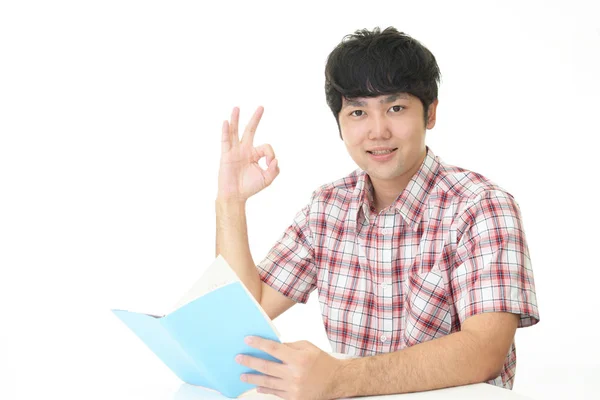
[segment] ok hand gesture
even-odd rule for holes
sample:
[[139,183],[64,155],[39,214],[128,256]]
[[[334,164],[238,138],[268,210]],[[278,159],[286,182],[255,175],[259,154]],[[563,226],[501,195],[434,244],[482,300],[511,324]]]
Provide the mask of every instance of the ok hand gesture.
[[[232,112],[230,122],[224,121],[222,128],[222,147],[218,183],[218,192],[217,199],[225,201],[239,201],[244,202],[250,197],[270,185],[279,173],[279,170],[273,149],[269,144],[264,144],[255,148],[253,143],[255,132],[264,110],[264,107],[258,107],[250,122],[246,127],[241,141],[238,134],[239,108],[235,107]],[[267,169],[263,170],[257,162],[266,156]]]

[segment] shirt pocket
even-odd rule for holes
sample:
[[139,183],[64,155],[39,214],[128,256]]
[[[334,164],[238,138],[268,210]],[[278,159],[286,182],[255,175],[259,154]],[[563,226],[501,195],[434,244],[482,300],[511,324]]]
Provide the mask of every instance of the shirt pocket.
[[405,288],[405,325],[404,340],[407,347],[443,336],[448,335],[451,331],[451,318],[450,307],[442,275],[439,270],[435,269],[426,272],[408,275],[408,282]]
[[366,289],[365,280],[361,273],[360,267],[356,266],[334,264],[328,266],[327,275],[327,305],[332,309],[338,309],[345,316],[355,309],[359,303],[364,302],[365,293]]
[[345,241],[343,244],[345,249],[344,253],[330,259],[331,263],[327,267],[326,275],[327,285],[326,294],[321,301],[327,305],[326,317],[329,323],[337,328],[342,327],[350,329],[354,325],[358,331],[360,327],[362,311],[365,306],[369,294],[372,290],[367,272],[363,265],[364,259],[359,256],[360,246],[350,241]]

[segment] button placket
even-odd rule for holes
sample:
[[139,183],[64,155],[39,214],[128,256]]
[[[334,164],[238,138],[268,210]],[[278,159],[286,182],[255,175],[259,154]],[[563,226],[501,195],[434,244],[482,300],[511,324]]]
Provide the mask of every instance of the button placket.
[[393,333],[393,310],[392,269],[392,258],[393,252],[392,248],[393,242],[392,237],[394,221],[394,216],[390,217],[386,213],[378,216],[377,222],[380,229],[380,235],[381,239],[379,253],[381,259],[378,265],[378,286],[379,298],[382,306],[379,318],[379,338],[377,345],[379,352],[386,353],[391,351],[392,337]]

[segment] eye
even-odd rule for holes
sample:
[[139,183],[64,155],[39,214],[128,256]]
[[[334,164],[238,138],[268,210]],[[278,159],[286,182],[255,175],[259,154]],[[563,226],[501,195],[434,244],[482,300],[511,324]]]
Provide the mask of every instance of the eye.
[[[360,117],[364,112],[361,110],[355,110],[349,114],[352,116]],[[357,112],[362,114],[358,115],[357,115],[353,113],[357,113]]]
[[399,112],[404,109],[404,106],[398,105],[396,105],[391,108],[392,110],[393,108],[394,112]]

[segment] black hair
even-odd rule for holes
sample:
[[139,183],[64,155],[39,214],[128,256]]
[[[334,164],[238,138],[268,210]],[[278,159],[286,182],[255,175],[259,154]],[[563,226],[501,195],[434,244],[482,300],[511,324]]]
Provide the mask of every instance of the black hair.
[[342,104],[342,95],[347,99],[359,97],[373,97],[401,92],[408,93],[420,99],[424,110],[425,124],[429,105],[437,99],[440,76],[439,68],[433,54],[419,42],[408,35],[390,26],[382,31],[377,27],[372,32],[366,29],[358,30],[353,34],[346,35],[333,51],[328,55],[325,71],[325,83],[326,101],[335,117],[342,138],[339,122],[339,114]]

